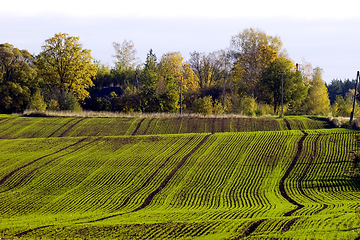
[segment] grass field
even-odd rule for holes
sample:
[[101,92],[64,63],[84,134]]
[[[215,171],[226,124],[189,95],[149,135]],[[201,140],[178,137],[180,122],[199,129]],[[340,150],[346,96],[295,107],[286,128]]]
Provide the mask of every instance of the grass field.
[[1,115],[0,123],[0,238],[49,239],[261,239],[360,239],[360,183],[346,176],[351,165],[350,152],[357,149],[357,131],[344,129],[332,129],[326,121],[304,117],[266,118],[140,118],[13,117]]

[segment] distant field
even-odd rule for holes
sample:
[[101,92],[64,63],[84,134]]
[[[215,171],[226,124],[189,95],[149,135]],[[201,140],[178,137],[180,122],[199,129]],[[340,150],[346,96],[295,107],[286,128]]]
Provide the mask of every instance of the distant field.
[[168,118],[63,118],[56,117],[31,118],[0,116],[0,238],[47,239],[238,239],[246,238],[261,239],[355,239],[360,237],[360,183],[345,176],[351,164],[349,156],[351,151],[357,149],[357,131],[342,129],[331,129],[326,121],[301,117],[281,119],[273,118],[199,118],[192,119]]
[[204,133],[235,132],[270,131],[292,130],[321,129],[330,127],[328,122],[320,119],[313,119],[305,117],[289,117],[285,119],[272,117],[264,118],[237,118],[233,117],[229,118],[214,118],[184,117],[174,118],[176,117],[162,118],[151,117],[143,118],[92,118],[70,117],[5,117],[0,115],[0,138],[31,138],[64,137],[101,136],[147,135],[162,134]]

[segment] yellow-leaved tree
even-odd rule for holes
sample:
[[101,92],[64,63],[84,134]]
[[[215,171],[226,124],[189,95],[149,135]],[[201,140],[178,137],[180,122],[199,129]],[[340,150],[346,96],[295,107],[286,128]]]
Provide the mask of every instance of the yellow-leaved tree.
[[78,101],[82,101],[89,96],[89,92],[86,89],[93,86],[92,77],[96,76],[96,68],[92,61],[90,50],[82,48],[82,44],[79,41],[79,37],[70,36],[65,33],[59,33],[45,41],[45,45],[42,46],[42,50],[38,56],[36,62],[36,64],[39,70],[39,74],[42,78],[45,84],[49,87],[54,87],[59,89],[64,94],[72,93]]
[[306,113],[312,115],[325,115],[330,112],[330,101],[328,95],[328,91],[325,84],[324,80],[322,78],[322,69],[318,67],[313,70],[313,76],[309,90],[308,95],[305,102]]
[[159,72],[160,80],[164,79],[170,75],[174,77],[175,83],[180,87],[181,77],[183,78],[183,92],[187,92],[189,90],[195,90],[199,88],[199,80],[190,66],[189,63],[183,63],[183,58],[180,52],[168,52],[162,56],[161,60],[159,64]]

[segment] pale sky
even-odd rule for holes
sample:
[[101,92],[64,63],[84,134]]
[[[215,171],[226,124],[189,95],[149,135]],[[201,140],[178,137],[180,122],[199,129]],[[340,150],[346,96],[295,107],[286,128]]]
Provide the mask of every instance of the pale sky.
[[283,45],[292,60],[301,63],[303,58],[315,67],[320,67],[324,69],[323,79],[328,82],[335,78],[342,79],[349,78],[353,80],[356,76],[356,71],[360,70],[360,1],[356,0],[351,1],[345,0],[341,1],[305,0],[298,1],[280,0],[250,0],[246,1],[238,0],[200,0],[185,0],[181,1],[157,0],[135,0],[123,1],[105,0],[99,1],[67,0],[59,1],[31,0],[13,0],[1,2],[0,7],[0,43],[9,43],[21,49],[26,49],[31,53],[38,54],[46,39],[52,37],[55,33],[64,32],[74,36],[79,36],[84,48],[91,49],[93,57],[112,66],[114,50],[111,42],[121,42],[126,39],[134,42],[138,57],[144,62],[147,53],[151,47],[159,59],[166,52],[180,51],[186,60],[191,52],[195,51],[207,53],[229,47],[231,37],[248,28],[258,28],[264,31],[269,35],[277,35],[282,39]]

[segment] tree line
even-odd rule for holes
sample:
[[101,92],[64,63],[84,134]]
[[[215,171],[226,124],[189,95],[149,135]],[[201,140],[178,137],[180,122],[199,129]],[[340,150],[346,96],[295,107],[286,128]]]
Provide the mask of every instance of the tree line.
[[125,40],[121,43],[113,42],[115,65],[111,67],[93,59],[90,50],[84,49],[79,42],[79,38],[60,33],[46,40],[40,53],[35,57],[26,50],[20,50],[9,44],[0,44],[0,113],[22,112],[27,109],[42,110],[79,110],[84,109],[98,111],[137,112],[178,112],[182,106],[182,112],[191,112],[205,114],[235,113],[253,115],[279,114],[283,98],[285,114],[325,115],[332,111],[334,115],[346,115],[351,98],[354,94],[354,86],[347,81],[334,80],[327,86],[322,78],[322,68],[312,68],[310,63],[297,64],[292,61],[283,47],[279,36],[270,36],[258,29],[246,29],[231,37],[230,45],[227,49],[206,53],[194,51],[190,53],[190,58],[186,62],[180,52],[169,52],[158,58],[151,48],[148,53],[145,62],[141,63],[136,56],[136,50],[132,41]]

